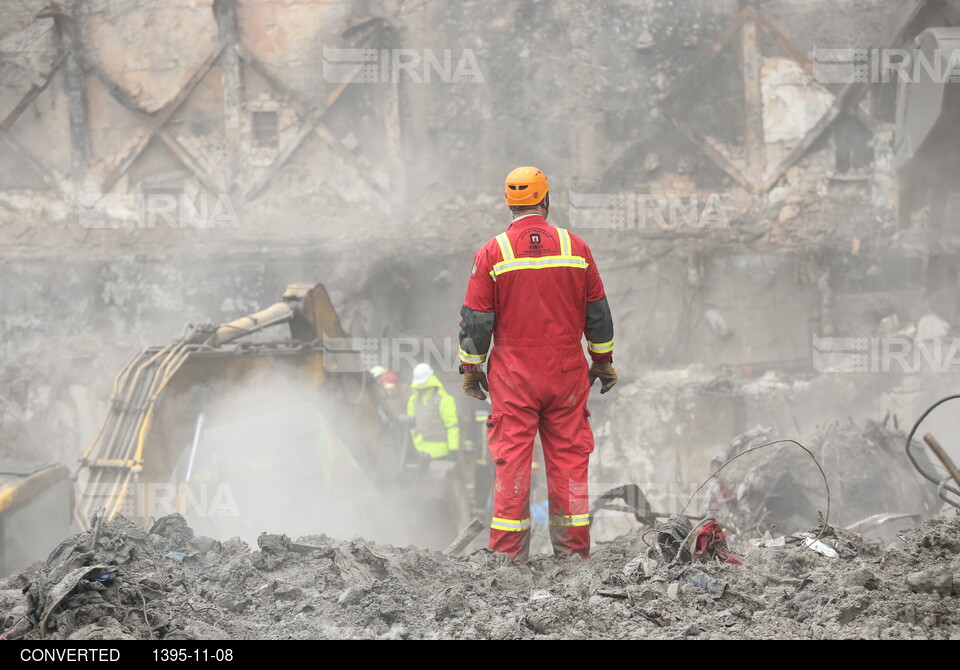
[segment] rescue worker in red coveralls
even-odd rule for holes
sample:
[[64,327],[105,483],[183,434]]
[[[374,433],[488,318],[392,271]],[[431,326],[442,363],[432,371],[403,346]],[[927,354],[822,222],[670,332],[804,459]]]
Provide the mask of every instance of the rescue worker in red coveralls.
[[[603,394],[618,382],[612,363],[614,333],[611,313],[596,264],[586,243],[574,234],[548,224],[549,186],[545,173],[534,167],[519,167],[506,176],[505,198],[514,218],[508,229],[484,245],[475,257],[460,321],[460,356],[464,393],[485,401],[484,389],[491,393],[492,411],[487,423],[490,450],[495,466],[494,506],[489,546],[494,551],[508,554],[519,563],[529,558],[531,463],[536,433],[540,433],[548,486],[551,541],[556,554],[571,553],[589,559],[590,546],[587,480],[589,455],[595,447],[586,404],[591,386],[599,377]],[[588,369],[581,342],[585,334],[593,365]]]

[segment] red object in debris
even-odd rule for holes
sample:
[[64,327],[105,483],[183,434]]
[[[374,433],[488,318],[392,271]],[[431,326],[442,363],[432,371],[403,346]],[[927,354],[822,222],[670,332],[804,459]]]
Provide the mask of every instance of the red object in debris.
[[729,550],[726,540],[726,536],[719,523],[712,519],[706,519],[697,526],[692,533],[689,547],[692,558],[696,561],[706,561],[715,559],[721,562],[739,566],[743,566],[743,558]]

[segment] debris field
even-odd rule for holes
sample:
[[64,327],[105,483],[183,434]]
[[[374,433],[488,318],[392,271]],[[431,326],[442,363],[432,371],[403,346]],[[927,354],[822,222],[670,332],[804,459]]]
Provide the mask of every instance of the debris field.
[[599,546],[591,560],[537,556],[524,565],[513,565],[506,556],[481,550],[459,558],[425,550],[309,536],[294,542],[282,535],[261,535],[255,549],[236,539],[224,543],[194,534],[179,514],[159,519],[149,531],[123,519],[104,523],[97,538],[93,529],[67,538],[48,558],[0,581],[0,635],[9,639],[160,639],[460,639],[607,638],[616,639],[833,638],[960,639],[960,517],[930,519],[887,546],[865,542],[859,535],[827,527],[821,540],[837,549],[838,558],[829,558],[798,543],[748,549],[743,564],[666,562],[656,546],[639,551],[624,543]]

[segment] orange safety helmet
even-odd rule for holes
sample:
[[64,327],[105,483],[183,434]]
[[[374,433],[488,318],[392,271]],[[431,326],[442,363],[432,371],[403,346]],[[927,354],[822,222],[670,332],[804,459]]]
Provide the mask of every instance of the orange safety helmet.
[[549,190],[549,183],[546,176],[540,169],[531,166],[517,167],[509,173],[505,181],[505,196],[506,204],[510,207],[519,207],[534,206],[542,202]]

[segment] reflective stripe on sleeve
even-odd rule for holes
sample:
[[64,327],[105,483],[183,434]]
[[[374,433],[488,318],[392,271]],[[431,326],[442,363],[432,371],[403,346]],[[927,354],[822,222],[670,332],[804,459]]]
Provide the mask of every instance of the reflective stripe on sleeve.
[[588,340],[588,351],[592,353],[601,354],[612,353],[614,346],[614,339],[604,343],[593,343]]
[[459,351],[460,359],[463,363],[472,364],[483,364],[487,358],[487,354],[481,354],[477,355],[468,353],[461,348]]

